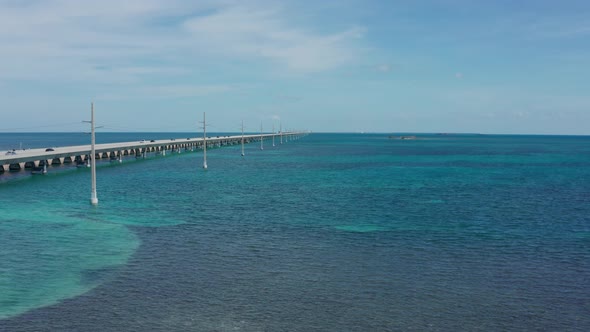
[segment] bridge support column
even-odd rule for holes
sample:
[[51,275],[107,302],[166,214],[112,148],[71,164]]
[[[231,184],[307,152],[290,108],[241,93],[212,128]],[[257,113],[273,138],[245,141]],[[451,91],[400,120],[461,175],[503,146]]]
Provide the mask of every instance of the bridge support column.
[[22,163],[18,163],[10,164],[9,166],[9,170],[12,171],[19,171],[24,169],[25,167],[25,162],[20,162]]

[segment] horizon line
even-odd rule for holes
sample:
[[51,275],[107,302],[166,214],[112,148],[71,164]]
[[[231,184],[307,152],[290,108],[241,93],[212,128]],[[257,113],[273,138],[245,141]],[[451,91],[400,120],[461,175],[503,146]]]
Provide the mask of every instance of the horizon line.
[[[590,134],[573,134],[551,133],[494,133],[472,132],[450,132],[440,131],[436,132],[412,131],[332,131],[318,131],[302,130],[301,132],[305,132],[317,134],[354,134],[363,135],[372,134],[395,135],[404,135],[408,134],[423,135],[483,135],[481,136],[488,135],[502,136],[508,135],[531,136],[590,136]],[[0,135],[5,134],[73,134],[77,133],[84,134],[89,134],[85,131],[7,131],[5,132],[0,132]],[[109,134],[118,133],[179,133],[185,134],[188,133],[201,133],[201,131],[98,131],[97,133]],[[237,131],[210,131],[210,133],[242,133]],[[293,130],[291,131],[282,131],[285,132],[298,132],[298,130]],[[263,133],[272,133],[271,131],[265,132]]]

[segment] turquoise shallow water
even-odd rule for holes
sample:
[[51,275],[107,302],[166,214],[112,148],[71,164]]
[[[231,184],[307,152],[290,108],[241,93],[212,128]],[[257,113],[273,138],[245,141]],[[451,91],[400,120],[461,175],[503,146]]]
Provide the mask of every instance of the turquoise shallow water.
[[[422,135],[416,140],[390,140],[386,135],[316,134],[273,148],[268,141],[263,152],[255,144],[247,145],[246,158],[240,157],[238,145],[209,151],[209,171],[201,170],[201,152],[127,161],[120,165],[100,164],[98,171],[99,207],[89,206],[89,170],[53,167],[46,177],[30,177],[23,173],[0,175],[0,331],[152,330],[157,331],[240,331],[541,330],[589,330],[590,326],[590,137],[542,136]],[[67,142],[71,134],[40,134],[30,141],[45,142]],[[2,134],[3,145],[26,138]],[[122,134],[101,134],[104,141],[120,138]],[[147,134],[125,134],[123,138],[145,138]]]

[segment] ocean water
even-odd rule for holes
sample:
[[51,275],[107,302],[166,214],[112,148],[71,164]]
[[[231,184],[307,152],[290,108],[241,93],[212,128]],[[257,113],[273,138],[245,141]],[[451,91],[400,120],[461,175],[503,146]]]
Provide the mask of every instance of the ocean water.
[[[202,152],[185,153],[138,160],[129,157],[121,164],[98,163],[98,207],[90,207],[90,171],[66,166],[50,168],[47,176],[30,176],[25,172],[0,174],[0,331],[539,331],[590,331],[590,136],[418,135],[416,140],[390,140],[386,134],[313,134],[273,148],[268,140],[262,152],[256,143],[246,145],[246,156],[241,158],[239,145],[208,150],[208,171],[202,170]],[[0,148],[59,146],[88,143],[83,134],[0,134]],[[100,134],[98,142],[197,136],[192,134]]]

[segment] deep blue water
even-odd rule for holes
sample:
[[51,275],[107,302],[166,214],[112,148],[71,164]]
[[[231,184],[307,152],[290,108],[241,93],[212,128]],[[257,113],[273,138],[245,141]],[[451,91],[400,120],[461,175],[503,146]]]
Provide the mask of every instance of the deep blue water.
[[[202,152],[127,160],[122,164],[100,163],[98,170],[99,207],[89,206],[90,174],[86,168],[54,167],[47,176],[31,177],[25,174],[0,174],[0,331],[526,331],[589,331],[590,323],[590,136],[419,135],[417,140],[392,140],[387,135],[335,134],[314,134],[273,148],[268,140],[262,152],[257,144],[246,145],[246,156],[241,158],[239,145],[208,151],[208,171],[201,170]],[[26,148],[86,144],[88,137],[80,134],[0,134],[0,149],[21,141]],[[192,134],[102,134],[97,139],[102,142],[196,136]]]

